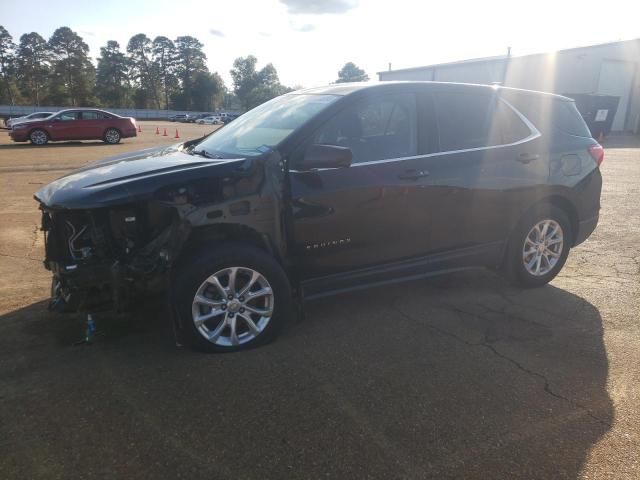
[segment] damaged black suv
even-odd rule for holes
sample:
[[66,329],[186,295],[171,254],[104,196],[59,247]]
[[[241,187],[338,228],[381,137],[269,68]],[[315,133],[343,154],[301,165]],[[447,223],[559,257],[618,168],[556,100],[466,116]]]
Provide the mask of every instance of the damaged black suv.
[[47,185],[35,194],[43,214],[42,226],[46,236],[46,267],[53,272],[52,307],[90,312],[105,306],[122,310],[146,292],[167,292],[178,333],[194,347],[215,351],[237,350],[271,340],[302,300],[357,288],[475,267],[498,269],[523,286],[543,286],[557,275],[572,247],[587,239],[597,224],[600,205],[602,148],[591,136],[572,100],[561,96],[499,87],[425,82],[373,84],[345,84],[299,91],[270,100],[209,136],[170,147],[145,150],[92,163]]

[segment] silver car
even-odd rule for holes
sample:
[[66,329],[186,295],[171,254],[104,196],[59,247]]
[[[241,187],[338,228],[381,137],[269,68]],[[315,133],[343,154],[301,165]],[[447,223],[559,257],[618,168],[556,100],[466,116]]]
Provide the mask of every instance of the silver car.
[[35,112],[28,115],[19,117],[12,118],[6,121],[6,128],[11,128],[16,124],[31,120],[37,120],[46,118],[52,115],[55,112]]
[[196,120],[197,125],[198,124],[210,124],[215,125],[222,124],[223,122],[222,118],[218,116],[209,116]]

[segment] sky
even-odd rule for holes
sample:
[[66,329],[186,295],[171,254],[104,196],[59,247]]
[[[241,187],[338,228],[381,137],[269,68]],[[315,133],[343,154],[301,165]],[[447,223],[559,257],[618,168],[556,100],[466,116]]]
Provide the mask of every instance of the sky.
[[0,22],[17,41],[22,34],[35,31],[48,38],[58,26],[68,26],[81,35],[89,46],[94,61],[108,40],[117,40],[124,51],[129,38],[140,32],[152,38],[161,34],[173,39],[181,35],[195,36],[204,44],[210,70],[218,72],[231,87],[229,71],[235,58],[252,54],[258,58],[259,67],[273,62],[284,85],[310,87],[335,82],[338,71],[345,62],[352,61],[365,70],[372,80],[377,80],[376,71],[387,70],[390,62],[394,69],[504,54],[510,46],[514,56],[640,37],[640,2],[632,0],[553,0],[522,1],[484,0],[480,1],[374,0],[165,0],[142,1],[128,0],[97,1],[93,0],[31,1],[0,0]]

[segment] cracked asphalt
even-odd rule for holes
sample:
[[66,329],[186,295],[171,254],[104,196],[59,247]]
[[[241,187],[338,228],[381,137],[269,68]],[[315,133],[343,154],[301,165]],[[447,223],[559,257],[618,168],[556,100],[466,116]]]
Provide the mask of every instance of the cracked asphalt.
[[[39,217],[31,195],[42,184],[87,161],[120,151],[171,141],[145,132],[156,126],[143,123],[143,134],[112,149],[98,144],[66,144],[38,149],[10,144],[0,132],[0,479],[142,478],[235,479],[293,478],[466,479],[640,479],[640,213],[640,139],[612,137],[605,142],[604,183],[600,224],[590,240],[573,250],[563,271],[548,287],[532,290],[516,290],[491,272],[475,271],[350,294],[307,303],[305,320],[288,328],[274,344],[238,354],[206,355],[175,348],[162,302],[145,302],[134,317],[97,317],[100,336],[92,347],[72,346],[82,336],[83,318],[52,315],[45,310],[49,278],[41,265],[42,239],[36,227]],[[180,126],[182,137],[196,136],[199,126]]]

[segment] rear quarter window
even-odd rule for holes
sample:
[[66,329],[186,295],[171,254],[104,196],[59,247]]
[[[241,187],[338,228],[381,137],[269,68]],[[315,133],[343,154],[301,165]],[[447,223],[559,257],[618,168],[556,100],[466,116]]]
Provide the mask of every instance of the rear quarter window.
[[573,101],[543,95],[519,94],[514,95],[509,93],[508,96],[510,102],[521,112],[543,133],[550,133],[555,130],[570,135],[582,137],[591,137],[591,133]]
[[553,102],[556,104],[554,109],[554,123],[557,128],[566,133],[577,136],[584,137],[591,137],[591,134],[583,118],[579,112],[574,102],[568,101],[557,100]]

